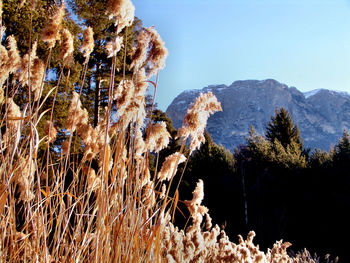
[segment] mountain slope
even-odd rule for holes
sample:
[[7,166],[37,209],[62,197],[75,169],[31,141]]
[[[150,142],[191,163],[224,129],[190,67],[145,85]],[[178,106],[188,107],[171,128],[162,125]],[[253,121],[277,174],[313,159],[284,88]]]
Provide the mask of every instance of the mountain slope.
[[167,113],[173,121],[174,126],[177,128],[181,127],[183,119],[188,107],[201,92],[211,91],[215,94],[222,105],[223,112],[219,112],[210,117],[208,121],[207,129],[217,144],[221,144],[232,151],[234,147],[245,142],[244,138],[248,135],[249,128],[253,125],[258,133],[264,134],[266,124],[274,113],[276,108],[283,107],[287,108],[290,112],[294,121],[298,124],[305,147],[320,148],[326,150],[335,145],[342,134],[344,129],[349,129],[350,125],[350,96],[346,93],[327,90],[317,90],[303,94],[294,87],[290,87],[275,80],[268,79],[262,81],[254,80],[236,81],[229,86],[223,85],[214,85],[206,87],[201,90],[192,90],[183,92],[176,97],[167,109]]

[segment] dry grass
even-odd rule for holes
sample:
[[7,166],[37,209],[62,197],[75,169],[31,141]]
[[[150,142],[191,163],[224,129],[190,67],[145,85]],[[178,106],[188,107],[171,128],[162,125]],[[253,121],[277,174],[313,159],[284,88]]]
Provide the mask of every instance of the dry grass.
[[[82,106],[79,93],[73,93],[65,130],[69,137],[62,143],[60,162],[51,162],[50,144],[55,141],[58,127],[54,127],[54,120],[46,121],[44,138],[39,137],[38,125],[44,115],[51,116],[55,106],[43,109],[45,98],[41,97],[44,81],[44,63],[35,55],[35,46],[22,57],[18,54],[16,41],[10,36],[0,46],[0,104],[2,108],[0,154],[0,262],[318,262],[307,251],[292,258],[285,252],[290,243],[278,242],[265,253],[252,243],[254,232],[250,233],[245,241],[241,237],[238,245],[230,242],[224,231],[212,225],[207,208],[201,205],[203,197],[203,181],[199,182],[193,193],[193,199],[185,202],[191,213],[191,225],[185,230],[178,229],[170,222],[179,199],[168,195],[178,165],[187,159],[181,151],[167,158],[157,174],[150,174],[148,167],[148,157],[151,151],[158,152],[170,142],[164,123],[152,124],[146,123],[145,98],[147,80],[165,66],[166,50],[163,42],[154,28],[143,29],[136,42],[133,57],[134,79],[121,81],[116,88],[111,83],[109,104],[97,127],[90,126],[88,112]],[[183,143],[191,135],[191,151],[197,149],[204,139],[203,133],[208,115],[222,109],[215,97],[209,93],[200,96],[189,111],[179,135],[183,137]],[[63,6],[58,7],[42,32],[42,41],[47,41],[47,49],[52,49],[59,37],[63,37],[61,55],[64,64],[71,62],[73,49],[72,38],[68,30],[62,28]],[[132,22],[134,9],[131,1],[110,1],[108,5],[110,16],[116,19],[117,33]],[[21,110],[8,92],[12,84],[29,87],[29,93],[34,94],[34,101],[29,100]],[[82,139],[84,152],[81,160],[75,161],[70,157],[73,151],[73,133]],[[87,62],[93,48],[92,31],[89,27],[84,34],[83,51]],[[123,50],[118,33],[114,41],[109,45],[111,58]],[[43,165],[37,159],[39,145],[47,145],[47,162]],[[113,101],[117,102],[119,112],[113,122],[110,114]],[[111,80],[115,77],[115,63],[111,69]],[[147,138],[143,138],[142,129],[146,130]],[[98,167],[92,167],[92,161],[97,161]]]

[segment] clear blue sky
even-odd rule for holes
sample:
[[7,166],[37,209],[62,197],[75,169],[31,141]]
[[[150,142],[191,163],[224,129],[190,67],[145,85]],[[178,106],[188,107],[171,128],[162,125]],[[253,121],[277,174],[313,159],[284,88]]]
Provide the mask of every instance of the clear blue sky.
[[140,18],[146,27],[154,25],[165,42],[169,52],[166,68],[160,72],[159,83],[156,100],[160,109],[164,110],[179,93],[187,89],[199,89],[212,84],[224,84],[229,85],[236,80],[272,78],[289,86],[294,86],[302,92],[321,88],[345,91],[350,92],[350,0],[133,0],[136,10],[136,16]]

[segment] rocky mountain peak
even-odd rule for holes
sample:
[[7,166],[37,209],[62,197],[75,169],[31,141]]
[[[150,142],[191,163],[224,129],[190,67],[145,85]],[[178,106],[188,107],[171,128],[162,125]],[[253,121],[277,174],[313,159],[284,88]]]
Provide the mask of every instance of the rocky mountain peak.
[[200,90],[185,91],[178,95],[168,107],[167,113],[171,118],[175,127],[177,128],[181,127],[183,119],[189,106],[200,93],[209,91],[213,92],[221,103],[223,111],[215,114],[209,118],[207,128],[216,143],[221,144],[231,151],[240,144],[244,143],[250,127],[253,125],[258,133],[264,134],[266,124],[274,113],[276,108],[285,107],[291,113],[293,120],[297,123],[306,147],[319,148],[326,150],[335,145],[345,129],[350,128],[350,95],[344,92],[340,92],[322,89],[304,93],[301,92],[294,87],[290,87],[273,79],[268,79],[264,80],[240,80],[233,82],[230,86],[224,85],[211,85]]

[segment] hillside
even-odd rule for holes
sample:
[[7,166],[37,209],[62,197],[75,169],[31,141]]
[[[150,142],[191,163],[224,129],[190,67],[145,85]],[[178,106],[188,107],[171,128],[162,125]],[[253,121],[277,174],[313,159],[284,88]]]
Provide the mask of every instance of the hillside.
[[293,120],[297,123],[306,147],[317,148],[328,150],[337,143],[338,140],[342,135],[344,129],[349,129],[350,125],[350,97],[347,93],[321,89],[306,93],[302,93],[294,87],[290,87],[272,79],[262,80],[253,80],[235,81],[230,86],[222,85],[213,85],[206,87],[201,90],[191,90],[183,92],[177,96],[169,106],[166,112],[171,118],[176,128],[180,127],[189,104],[202,92],[212,91],[221,103],[224,111],[214,114],[208,121],[207,129],[217,144],[221,144],[226,148],[231,150],[244,142],[244,138],[248,135],[249,128],[253,125],[258,133],[264,134],[266,124],[274,113],[275,109],[283,106],[291,113]]

